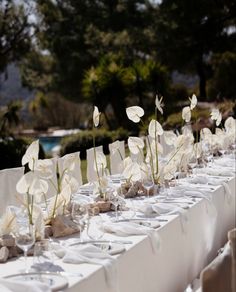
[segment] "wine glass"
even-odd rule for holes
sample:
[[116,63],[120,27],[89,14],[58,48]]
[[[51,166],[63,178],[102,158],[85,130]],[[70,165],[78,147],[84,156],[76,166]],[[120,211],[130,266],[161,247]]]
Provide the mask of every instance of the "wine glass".
[[97,216],[90,216],[87,225],[87,234],[89,238],[95,241],[96,241],[102,238],[104,234],[103,221],[100,215],[95,215]]
[[111,203],[115,208],[115,221],[118,221],[119,220],[118,211],[118,207],[120,203],[120,198],[117,191],[114,191],[113,194],[112,198]]
[[135,217],[136,213],[136,209],[134,203],[135,202],[131,199],[132,200],[127,199],[124,203],[124,200],[120,206],[121,214],[121,218],[122,216],[123,220],[127,220],[127,221],[131,220]]
[[25,273],[28,273],[27,252],[28,254],[29,249],[34,245],[35,241],[35,229],[33,225],[27,224],[22,223],[19,227],[19,228],[15,234],[15,240],[16,244],[19,248],[23,250],[25,262]]
[[79,227],[80,231],[79,236],[80,243],[81,242],[83,241],[82,236],[82,234],[85,228],[87,219],[88,217],[87,209],[88,209],[86,204],[84,203],[73,202],[72,207],[72,214],[71,212],[72,219]]
[[143,178],[142,183],[144,188],[145,188],[147,192],[147,196],[149,199],[150,194],[150,190],[154,185],[154,184],[153,180],[151,176],[150,176]]

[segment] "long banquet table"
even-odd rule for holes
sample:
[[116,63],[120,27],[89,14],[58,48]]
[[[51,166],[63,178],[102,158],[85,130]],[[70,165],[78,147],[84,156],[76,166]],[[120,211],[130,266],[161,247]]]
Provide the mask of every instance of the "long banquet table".
[[[67,264],[58,259],[56,264],[61,266],[68,274],[69,286],[65,291],[72,292],[86,292],[97,291],[108,292],[115,291],[129,292],[133,291],[138,292],[181,292],[198,276],[200,272],[216,255],[218,250],[227,241],[227,231],[231,229],[235,226],[235,190],[236,180],[235,175],[226,179],[231,193],[230,201],[223,185],[219,185],[205,191],[211,193],[213,199],[196,198],[191,206],[186,210],[184,220],[178,215],[161,216],[162,219],[167,219],[167,221],[160,221],[161,226],[156,231],[160,239],[160,248],[155,254],[151,247],[150,240],[147,235],[138,236],[120,237],[110,234],[105,234],[105,239],[114,239],[131,240],[133,244],[125,245],[127,251],[116,256],[116,271],[115,280],[117,284],[116,289],[112,289],[107,283],[104,267],[98,265],[86,264]],[[23,263],[22,257],[0,265],[0,276],[4,276],[18,272]],[[71,274],[75,272],[81,272],[84,277],[76,277]]]

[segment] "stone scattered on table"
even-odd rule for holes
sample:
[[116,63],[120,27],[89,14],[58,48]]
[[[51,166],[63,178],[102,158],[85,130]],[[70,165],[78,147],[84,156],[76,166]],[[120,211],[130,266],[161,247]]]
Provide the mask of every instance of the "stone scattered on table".
[[5,263],[7,260],[9,255],[9,251],[7,247],[5,246],[3,246],[0,250],[0,263]]
[[52,228],[53,237],[62,237],[70,235],[76,233],[80,232],[80,230],[76,223],[75,223],[72,221],[70,216],[67,216],[59,215],[57,216],[51,220],[51,224]]
[[10,247],[15,246],[15,239],[12,235],[6,234],[7,235],[2,235],[2,237],[0,239],[0,246],[5,246]]

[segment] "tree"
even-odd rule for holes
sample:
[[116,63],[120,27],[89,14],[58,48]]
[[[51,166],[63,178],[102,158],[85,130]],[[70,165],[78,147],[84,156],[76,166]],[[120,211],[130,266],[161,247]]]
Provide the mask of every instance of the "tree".
[[199,91],[201,97],[206,97],[206,84],[208,76],[209,60],[213,52],[222,52],[226,50],[235,45],[236,30],[230,32],[230,28],[235,27],[236,23],[236,2],[232,0],[222,1],[224,0],[200,0],[196,1],[180,0],[173,1],[171,0],[163,0],[158,9],[151,11],[155,15],[156,47],[158,52],[164,63],[169,65],[173,69],[177,69],[184,72],[192,72],[198,74],[199,78]]
[[[150,40],[149,31],[151,23],[146,12],[147,1],[143,0],[99,0],[95,1],[91,0],[87,1],[81,0],[57,0],[53,1],[43,0],[37,0],[38,21],[39,31],[38,35],[37,54],[41,54],[41,59],[51,57],[53,61],[53,69],[50,76],[50,90],[59,92],[67,98],[74,99],[80,101],[83,99],[81,95],[81,83],[84,76],[84,72],[93,66],[97,66],[103,56],[111,53],[118,54],[122,53],[125,58],[126,65],[130,64],[136,58],[142,58],[151,51],[148,45]],[[24,79],[31,85],[41,81],[35,81],[36,77],[41,75],[44,70],[42,66],[34,67],[31,73],[32,79]]]
[[6,1],[4,0],[0,0],[0,72],[4,72],[7,65],[11,62],[17,61],[21,59],[29,50],[31,42],[32,33],[30,21],[29,22],[30,7],[22,4],[16,4],[15,1],[10,0]]
[[20,120],[19,116],[19,112],[22,106],[22,105],[20,102],[16,101],[14,102],[12,102],[7,105],[5,110],[2,110],[0,113],[0,138],[4,138],[7,137],[12,134],[11,131],[12,126],[16,126],[19,124]]
[[[122,62],[122,59],[112,56],[108,56],[101,59],[99,64],[96,68],[92,67],[86,72],[85,77],[83,81],[83,94],[91,101],[98,106],[101,111],[105,114],[106,120],[110,128],[122,126],[127,129],[127,123],[128,121],[125,110],[126,106],[126,102],[125,99],[133,82],[133,76],[130,68],[126,68]],[[114,125],[112,124],[110,120],[106,114],[106,109],[109,104],[111,105],[114,113],[115,119],[113,119]]]
[[[137,104],[143,107],[148,114],[153,112],[154,102],[154,97],[157,92],[165,95],[169,85],[169,75],[165,67],[158,62],[150,61],[152,60],[142,61],[135,61],[126,67],[124,58],[114,55],[101,58],[99,65],[95,67],[91,67],[86,73],[83,82],[83,93],[86,98],[98,106],[101,111],[105,113],[107,122],[111,128],[122,126],[126,128],[133,125],[128,122],[125,110],[128,104]],[[111,105],[114,113],[113,124],[106,114],[106,109],[108,105]]]
[[236,71],[236,53],[230,52],[226,52],[222,54],[215,54],[212,58],[212,65],[214,74],[209,83],[209,93],[212,98],[216,98],[217,97],[220,99],[227,98],[236,99],[236,85],[235,81]]

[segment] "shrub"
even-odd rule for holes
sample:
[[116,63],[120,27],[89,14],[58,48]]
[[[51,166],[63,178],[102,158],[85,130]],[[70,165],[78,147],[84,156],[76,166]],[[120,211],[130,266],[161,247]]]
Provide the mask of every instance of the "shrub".
[[[0,159],[0,169],[19,167],[21,166],[21,160],[27,148],[32,141],[30,139],[22,138],[17,138],[19,139],[9,137],[8,138],[2,139],[0,141],[0,154],[1,152]],[[43,159],[45,156],[42,147],[40,147],[39,158]]]
[[188,90],[186,86],[182,84],[173,84],[171,87],[169,95],[170,95],[170,100],[171,100],[176,103],[177,102],[186,100],[189,95],[189,94]]
[[[62,139],[61,144],[62,148],[61,149],[61,155],[65,155],[66,154],[75,152],[80,151],[81,160],[86,158],[86,150],[93,147],[93,132],[92,130],[88,130],[86,131],[81,131],[80,133],[68,136]],[[108,145],[113,142],[117,140],[127,140],[129,134],[128,131],[127,131],[122,128],[121,128],[115,131],[108,131],[104,129],[97,129],[94,131],[95,139],[95,145],[98,146],[102,145],[104,153],[108,155],[109,151]]]
[[224,98],[228,98],[235,99],[236,95],[236,85],[235,81],[236,67],[236,53],[232,52],[225,52],[222,54],[217,54],[213,55],[212,60],[213,73],[214,72],[212,79],[209,81],[208,92],[208,94],[213,101],[216,97],[221,100]]
[[[191,122],[193,126],[193,130],[197,129],[199,130],[200,125],[195,125],[201,123],[205,120],[205,124],[207,124],[209,120],[210,116],[210,109],[208,108],[198,108],[194,110],[193,110],[191,115]],[[180,129],[185,123],[183,122],[182,115],[182,111],[179,112],[175,113],[174,113],[168,116],[168,117],[163,126],[167,130]]]

